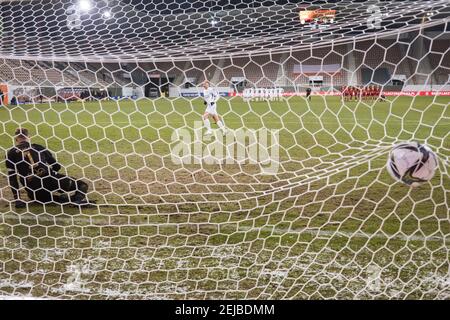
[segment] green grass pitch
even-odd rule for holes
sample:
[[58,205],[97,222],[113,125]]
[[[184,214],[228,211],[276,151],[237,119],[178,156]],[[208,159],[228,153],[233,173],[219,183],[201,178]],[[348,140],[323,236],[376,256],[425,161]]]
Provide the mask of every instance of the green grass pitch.
[[[254,165],[174,165],[170,159],[171,136],[175,128],[192,129],[194,121],[199,121],[205,107],[199,99],[164,99],[114,102],[110,101],[61,104],[54,103],[0,108],[0,149],[3,153],[12,146],[14,129],[20,126],[30,128],[34,142],[45,145],[55,153],[65,173],[89,181],[92,198],[97,200],[99,207],[82,209],[34,205],[22,210],[12,210],[2,154],[0,164],[0,295],[70,298],[226,299],[387,298],[450,298],[450,200],[449,158],[450,154],[450,110],[448,97],[407,97],[389,98],[387,102],[342,102],[339,98],[314,96],[309,104],[301,97],[293,97],[281,102],[260,102],[244,103],[241,98],[221,99],[217,108],[230,129],[249,128],[279,129],[280,167],[276,175],[262,176]],[[386,155],[393,142],[417,140],[430,146],[441,159],[440,167],[432,181],[415,189],[396,183],[385,170]]]

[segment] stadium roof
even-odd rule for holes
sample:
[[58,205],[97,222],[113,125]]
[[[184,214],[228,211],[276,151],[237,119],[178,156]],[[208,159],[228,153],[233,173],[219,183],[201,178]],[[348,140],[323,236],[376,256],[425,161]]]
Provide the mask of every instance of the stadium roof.
[[[0,44],[0,57],[29,59],[82,61],[153,61],[199,59],[228,56],[243,56],[273,53],[280,53],[312,46],[317,47],[391,35],[398,36],[414,30],[433,27],[448,30],[450,8],[447,0],[409,1],[306,1],[279,0],[255,2],[248,0],[151,0],[94,0],[0,1],[0,13],[2,40]],[[333,23],[300,23],[299,11],[321,9],[337,10]],[[92,7],[82,9],[77,1],[89,1]]]

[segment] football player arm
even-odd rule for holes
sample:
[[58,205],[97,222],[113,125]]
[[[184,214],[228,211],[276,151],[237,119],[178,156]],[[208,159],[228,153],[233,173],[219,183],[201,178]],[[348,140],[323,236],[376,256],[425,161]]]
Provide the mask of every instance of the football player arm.
[[19,185],[17,172],[15,167],[15,163],[8,156],[6,160],[6,165],[8,178],[8,182],[15,201],[15,207],[18,208],[22,208],[26,206],[24,202],[19,199]]
[[218,91],[216,90],[214,90],[214,103],[216,103],[220,98],[221,97]]
[[19,197],[19,186],[17,173],[15,168],[15,164],[8,158],[7,157],[6,164],[8,178],[8,182],[12,192],[14,198],[16,201]]
[[61,166],[56,160],[50,151],[46,149],[44,153],[45,153],[45,156],[47,164],[52,168],[52,170],[56,171],[56,172],[60,170],[61,168]]

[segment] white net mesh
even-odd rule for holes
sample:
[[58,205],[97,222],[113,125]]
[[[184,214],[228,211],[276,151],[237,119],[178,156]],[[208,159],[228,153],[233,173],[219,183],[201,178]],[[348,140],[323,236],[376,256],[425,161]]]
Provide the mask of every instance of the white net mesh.
[[[0,149],[4,156],[13,147],[16,128],[28,128],[32,142],[49,149],[62,167],[59,172],[88,183],[88,198],[97,205],[81,208],[66,204],[48,203],[33,189],[31,195],[19,184],[23,208],[17,208],[10,186],[6,157],[0,161],[0,297],[119,298],[252,299],[361,298],[449,298],[450,246],[449,186],[450,68],[448,1],[312,1],[179,1],[0,1],[2,40],[0,44],[0,87],[6,104],[0,107]],[[393,181],[385,168],[387,156],[394,143],[414,140],[428,145],[441,160],[434,179],[414,189]],[[228,130],[224,138],[213,123],[214,135],[205,137],[202,118],[205,107],[199,94],[201,82],[208,79],[222,96],[216,107]],[[376,97],[342,98],[343,87],[381,88]],[[65,177],[58,176],[59,188],[42,183],[45,191],[60,193]],[[311,100],[304,98],[307,87],[312,88]]]

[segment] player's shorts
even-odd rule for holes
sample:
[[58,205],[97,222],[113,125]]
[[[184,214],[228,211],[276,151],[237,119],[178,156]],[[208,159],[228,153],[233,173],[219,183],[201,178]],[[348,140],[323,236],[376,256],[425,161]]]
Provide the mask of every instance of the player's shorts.
[[212,104],[208,104],[207,109],[206,107],[205,113],[207,113],[211,115],[218,115],[217,112],[217,104],[215,103],[210,103]]

